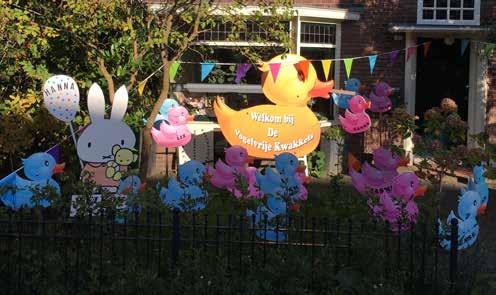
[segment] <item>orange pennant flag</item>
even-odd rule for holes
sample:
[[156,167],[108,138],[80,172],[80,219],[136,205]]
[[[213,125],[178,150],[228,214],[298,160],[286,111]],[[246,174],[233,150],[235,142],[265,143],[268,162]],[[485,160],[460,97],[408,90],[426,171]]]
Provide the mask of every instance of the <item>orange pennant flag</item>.
[[424,45],[424,57],[426,57],[430,48],[432,42],[431,41],[427,41],[429,42],[426,42],[422,45]]
[[303,60],[294,65],[298,72],[302,74],[303,76],[303,80],[305,81],[308,77],[309,63],[311,62],[308,60]]

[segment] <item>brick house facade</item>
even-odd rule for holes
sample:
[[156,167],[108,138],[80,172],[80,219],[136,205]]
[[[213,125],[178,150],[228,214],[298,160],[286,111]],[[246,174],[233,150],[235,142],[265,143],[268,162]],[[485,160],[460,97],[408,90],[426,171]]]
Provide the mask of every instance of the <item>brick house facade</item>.
[[[295,0],[293,5],[296,13],[290,27],[293,35],[296,39],[296,47],[293,51],[308,58],[315,59],[315,56],[330,54],[327,58],[344,58],[377,54],[405,48],[431,40],[435,40],[435,46],[451,49],[449,46],[459,46],[461,40],[470,40],[478,42],[471,42],[462,66],[467,68],[462,73],[465,77],[467,91],[460,100],[466,110],[466,118],[468,122],[470,134],[478,133],[488,127],[496,142],[496,53],[489,60],[481,55],[483,42],[487,41],[489,28],[496,25],[496,0],[437,0],[437,2],[426,0],[386,0],[380,1],[358,0]],[[422,85],[419,81],[425,73],[422,62],[421,46],[407,63],[404,53],[400,54],[392,66],[388,55],[379,55],[373,74],[370,73],[368,59],[356,60],[353,64],[351,76],[358,78],[367,86],[382,79],[399,91],[399,97],[403,99],[410,113],[420,115],[419,106],[430,100],[442,100],[441,93],[434,97],[424,97],[425,93],[429,93],[431,84]],[[431,3],[446,2],[448,14],[459,15],[462,23],[465,15],[464,2],[470,9],[470,3],[475,7],[466,14],[473,15],[474,22],[456,24],[442,21],[432,24],[424,24],[424,18],[428,19],[429,12],[424,12]],[[332,25],[333,35],[329,44],[305,44],[303,37],[305,31],[305,27],[315,23],[321,25]],[[338,88],[343,88],[346,77],[344,66],[339,62],[334,62],[333,75]],[[436,12],[441,17],[446,9],[435,8]],[[454,69],[449,67],[450,62],[448,59],[446,76]],[[457,4],[461,7],[458,12],[450,12],[456,10]],[[221,0],[227,4],[230,0]],[[331,118],[333,125],[337,122]],[[424,4],[424,10],[419,6]]]

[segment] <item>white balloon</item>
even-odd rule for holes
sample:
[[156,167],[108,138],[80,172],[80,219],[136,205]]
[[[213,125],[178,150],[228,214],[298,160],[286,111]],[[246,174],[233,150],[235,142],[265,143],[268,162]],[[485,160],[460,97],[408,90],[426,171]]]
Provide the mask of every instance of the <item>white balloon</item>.
[[79,109],[79,99],[80,99],[78,86],[74,79],[65,75],[57,75],[49,78],[45,83],[43,89],[44,99],[44,103],[49,112],[58,119],[67,123],[71,122],[74,118]]

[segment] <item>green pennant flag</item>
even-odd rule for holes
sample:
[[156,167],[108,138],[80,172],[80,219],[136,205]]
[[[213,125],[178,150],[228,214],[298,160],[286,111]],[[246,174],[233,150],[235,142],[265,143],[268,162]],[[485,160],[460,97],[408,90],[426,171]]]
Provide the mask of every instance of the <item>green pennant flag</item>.
[[348,80],[349,79],[352,67],[353,62],[353,58],[346,58],[342,61],[344,61],[345,68],[347,76]]
[[170,63],[169,72],[169,78],[172,82],[173,81],[177,73],[178,69],[180,65],[180,62],[178,61],[174,61],[171,65]]

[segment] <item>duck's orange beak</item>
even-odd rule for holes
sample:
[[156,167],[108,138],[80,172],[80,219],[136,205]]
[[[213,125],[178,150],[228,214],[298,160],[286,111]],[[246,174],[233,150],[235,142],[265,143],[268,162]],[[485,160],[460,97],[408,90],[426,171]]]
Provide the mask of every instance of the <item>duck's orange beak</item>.
[[312,98],[317,97],[321,97],[329,100],[331,91],[334,87],[334,81],[332,80],[327,82],[323,82],[317,79],[314,86],[309,92],[309,96]]
[[65,165],[65,163],[61,163],[63,164],[56,164],[53,169],[52,172],[52,174],[56,174],[65,172],[64,171]]
[[195,117],[195,115],[188,115],[187,120],[188,121],[194,121]]
[[361,170],[361,164],[352,153],[348,153],[348,167],[349,169],[352,168],[357,172]]
[[139,187],[138,191],[142,193],[143,192],[146,190],[147,183],[145,182],[143,182]]
[[402,158],[397,165],[397,167],[401,167],[401,166],[405,167],[409,165],[410,161],[410,160],[406,158]]
[[427,187],[425,186],[420,186],[414,193],[414,197],[417,197],[424,196],[427,190]]
[[477,213],[477,215],[485,215],[486,213],[486,211],[487,205],[482,205],[478,208]]
[[372,104],[372,103],[370,100],[366,102],[364,106],[365,106],[365,111],[366,109],[370,109],[370,108]]
[[248,156],[246,160],[245,161],[246,164],[253,164],[253,163],[255,159],[254,157]]

